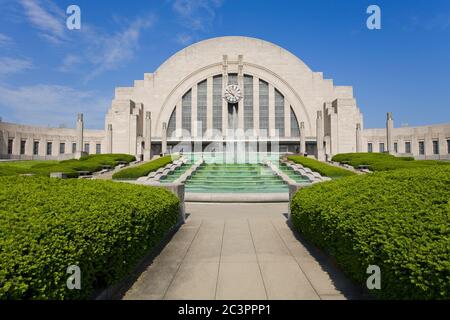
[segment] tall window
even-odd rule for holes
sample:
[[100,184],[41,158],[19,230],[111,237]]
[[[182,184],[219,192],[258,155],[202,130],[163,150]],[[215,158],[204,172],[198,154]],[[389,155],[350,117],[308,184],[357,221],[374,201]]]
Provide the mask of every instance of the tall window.
[[23,155],[25,154],[26,140],[21,140],[20,149],[20,154]]
[[34,141],[33,144],[33,155],[38,155],[39,153],[39,141]]
[[13,139],[8,139],[8,154],[11,155],[13,150]]
[[190,89],[182,98],[182,128],[184,131],[188,131],[190,135],[192,129],[192,93]]
[[46,155],[52,155],[52,142],[47,142]]
[[98,144],[97,142],[96,147],[96,154],[101,154],[101,144]]
[[411,142],[405,142],[405,153],[410,154],[411,152]]
[[447,153],[450,154],[450,139],[447,139]]
[[90,152],[90,147],[89,143],[85,143],[84,149],[84,153],[85,151],[88,155]]
[[244,130],[250,130],[254,128],[253,117],[253,77],[245,74],[244,79]]
[[170,117],[167,127],[167,136],[169,137],[173,137],[176,130],[176,111],[177,107],[175,107]]
[[223,109],[222,94],[222,76],[216,76],[214,77],[213,78],[213,129],[217,130],[222,131],[222,119],[223,113],[222,115]]
[[397,153],[398,153],[398,144],[396,141],[394,144],[394,152]]
[[384,153],[385,151],[385,144],[384,143],[380,143],[379,146],[379,151],[380,153]]
[[291,137],[298,137],[300,136],[300,132],[298,120],[292,107],[291,105],[290,112],[291,132]]
[[61,154],[65,154],[65,143],[60,143],[59,148],[59,153]]
[[201,126],[197,128],[198,132],[196,133],[199,133],[203,136],[206,130],[207,126],[207,81],[205,80],[198,84],[197,89],[197,122],[201,122]]
[[284,111],[284,96],[277,90],[275,90],[275,129],[278,130],[278,134],[280,137],[284,137],[285,135]]
[[231,85],[237,85],[238,83],[238,75],[236,73],[232,73],[228,75],[228,84]]
[[425,153],[425,148],[424,141],[419,141],[419,155],[424,155]]
[[269,94],[268,83],[261,80],[259,82],[259,107],[260,109],[259,113],[260,129],[262,130],[266,130],[266,131],[268,135],[269,123]]
[[439,141],[437,140],[433,140],[433,154],[435,155],[439,155]]
[[76,153],[76,143],[72,143],[72,153]]
[[368,143],[368,152],[371,153],[373,152],[373,144],[372,143]]

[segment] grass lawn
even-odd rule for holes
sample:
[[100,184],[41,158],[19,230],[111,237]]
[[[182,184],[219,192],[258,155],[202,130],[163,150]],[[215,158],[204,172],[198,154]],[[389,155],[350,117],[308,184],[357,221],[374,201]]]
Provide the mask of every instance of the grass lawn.
[[444,166],[450,165],[450,161],[424,160],[415,160],[411,157],[396,157],[392,155],[384,153],[349,153],[345,154],[341,154],[335,155],[332,159],[332,161],[340,162],[344,161],[356,168],[360,165],[367,165],[371,171],[385,171],[401,169],[439,166],[443,165]]
[[124,169],[118,172],[113,175],[113,179],[122,180],[134,180],[147,175],[151,172],[156,170],[169,164],[174,160],[179,159],[179,155],[168,155],[134,167]]
[[28,161],[0,161],[0,176],[11,176],[23,174],[32,174],[48,176],[53,172],[62,172],[68,174],[69,177],[78,177],[78,171],[86,171],[95,172],[101,170],[102,166],[107,165],[114,167],[121,161],[124,161],[128,163],[135,160],[134,156],[122,154],[105,154],[101,155],[92,155],[83,157],[78,160],[74,159],[61,161],[32,160]]
[[289,156],[288,159],[289,160],[302,165],[309,168],[314,171],[319,172],[322,176],[326,176],[335,179],[351,176],[355,175],[355,173],[345,169],[339,168],[311,158],[300,156]]

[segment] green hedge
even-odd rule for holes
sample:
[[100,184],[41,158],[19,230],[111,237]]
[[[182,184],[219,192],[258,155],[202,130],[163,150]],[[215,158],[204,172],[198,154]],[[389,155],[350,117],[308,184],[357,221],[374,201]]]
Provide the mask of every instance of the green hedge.
[[179,156],[172,156],[168,155],[170,156],[165,156],[151,161],[131,168],[127,168],[115,173],[113,176],[113,179],[122,180],[134,180],[147,175],[151,172],[159,169],[160,168],[165,166],[170,163],[175,159],[179,159]]
[[368,165],[370,170],[375,171],[385,171],[401,169],[412,168],[427,167],[441,165],[450,165],[450,162],[431,160],[416,160],[412,157],[396,157],[392,155],[384,153],[349,153],[345,154],[341,154],[335,155],[332,159],[332,161],[340,162],[347,161],[352,166],[356,168],[360,165]]
[[[163,237],[177,222],[179,201],[177,197],[164,189],[108,181],[92,180],[65,180],[42,177],[1,177],[0,182],[0,299],[81,299],[90,298],[100,290],[124,277],[147,252],[161,241]],[[78,265],[81,270],[81,290],[70,290],[66,288],[67,275],[66,270],[69,265]]]
[[289,156],[288,159],[289,160],[302,165],[311,169],[312,170],[317,172],[324,176],[330,177],[335,179],[355,175],[355,173],[351,171],[326,164],[326,163],[318,161],[314,159],[301,156]]
[[62,161],[28,161],[0,162],[0,176],[8,176],[22,174],[34,174],[48,176],[53,172],[64,172],[70,177],[77,177],[78,175],[77,171],[86,171],[95,172],[101,170],[103,165],[108,165],[115,167],[120,161],[124,161],[128,163],[136,160],[134,156],[123,154],[106,154],[102,155],[91,155],[82,157],[78,160],[74,159]]
[[325,250],[335,258],[337,262],[349,276],[364,286],[369,275],[365,273],[369,265],[378,265],[381,270],[381,290],[371,290],[374,294],[381,298],[408,299],[450,299],[450,167],[441,167],[411,169],[357,176],[315,185],[297,192],[291,204],[292,220],[295,227],[304,237]]

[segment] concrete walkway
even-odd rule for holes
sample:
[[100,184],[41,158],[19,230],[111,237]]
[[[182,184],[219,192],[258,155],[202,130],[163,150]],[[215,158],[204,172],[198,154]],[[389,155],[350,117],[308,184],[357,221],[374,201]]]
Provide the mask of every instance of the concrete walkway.
[[123,299],[315,299],[337,299],[360,298],[359,292],[328,259],[296,237],[287,224],[286,217],[287,203],[270,204],[214,204],[190,203],[186,207],[189,216],[185,225],[180,228],[161,252],[151,263],[124,295]]

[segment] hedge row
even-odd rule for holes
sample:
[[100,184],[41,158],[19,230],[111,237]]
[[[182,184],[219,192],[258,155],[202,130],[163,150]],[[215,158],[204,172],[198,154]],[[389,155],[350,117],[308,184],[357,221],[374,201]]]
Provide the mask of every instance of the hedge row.
[[450,299],[450,167],[442,166],[431,168],[421,168],[379,173],[348,178],[315,185],[301,190],[295,196],[291,204],[292,220],[296,229],[308,239],[331,254],[349,276],[364,286],[369,275],[365,273],[369,265],[378,265],[381,270],[381,290],[373,290],[374,294],[381,298],[398,299]]
[[[78,160],[74,159],[62,161],[34,161],[6,162],[0,163],[0,176],[8,176],[22,174],[34,174],[48,176],[53,172],[63,172],[67,174],[71,177],[77,177],[78,175],[77,171],[86,171],[95,172],[101,170],[103,165],[108,165],[115,167],[121,160],[128,163],[136,160],[134,156],[123,154],[105,154],[103,155],[91,155],[82,157]],[[27,162],[32,164],[27,166]]]
[[301,156],[289,156],[288,159],[289,160],[302,165],[311,169],[312,170],[317,172],[324,176],[332,178],[340,178],[355,175],[355,173],[351,171],[333,166],[316,160],[314,159]]
[[386,171],[400,169],[412,168],[429,167],[443,165],[450,165],[450,162],[430,160],[416,160],[412,157],[396,157],[392,155],[384,153],[349,153],[345,154],[341,154],[335,155],[332,159],[332,161],[341,162],[346,161],[352,166],[356,168],[360,165],[368,165],[370,170],[375,171]]
[[[1,177],[0,185],[0,299],[82,299],[91,298],[95,293],[125,276],[150,249],[160,242],[169,229],[177,223],[179,201],[177,197],[164,189],[107,181],[65,180],[42,177]],[[69,265],[78,265],[81,270],[81,290],[68,290],[65,284],[69,276],[66,272]]]
[[170,156],[165,156],[137,166],[131,168],[127,168],[115,173],[113,176],[113,179],[122,180],[134,180],[147,175],[151,172],[165,166],[170,163],[174,160],[180,157],[176,156],[172,156],[168,155]]

